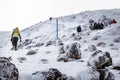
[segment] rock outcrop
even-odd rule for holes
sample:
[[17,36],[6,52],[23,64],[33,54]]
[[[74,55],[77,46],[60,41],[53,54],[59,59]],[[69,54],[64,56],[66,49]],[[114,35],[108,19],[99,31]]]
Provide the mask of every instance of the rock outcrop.
[[58,61],[62,61],[66,62],[78,59],[82,58],[81,57],[81,55],[80,44],[79,44],[75,42],[76,43],[73,43],[69,45],[63,46],[59,48],[59,52],[60,54],[57,59]]
[[15,65],[10,62],[8,58],[2,57],[0,57],[0,80],[18,80],[18,76],[19,74],[18,70]]

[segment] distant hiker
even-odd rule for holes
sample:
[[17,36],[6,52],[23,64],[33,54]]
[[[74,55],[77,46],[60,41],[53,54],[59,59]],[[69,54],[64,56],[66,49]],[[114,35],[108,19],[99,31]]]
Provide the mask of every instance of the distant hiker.
[[96,22],[94,20],[90,19],[89,22],[89,27],[92,31],[93,30],[96,28],[93,26],[97,26],[95,24]]
[[77,28],[77,31],[78,33],[81,32],[81,28],[80,24]]
[[95,21],[94,23],[94,25],[93,29],[98,29],[98,25]]
[[89,26],[91,30],[92,30],[98,29],[98,26],[96,22],[90,23],[90,26]]
[[117,23],[115,19],[113,19],[110,21],[110,25],[113,24]]
[[11,50],[15,49],[16,51],[17,49],[17,48],[18,36],[20,39],[20,43],[21,41],[21,37],[18,27],[16,27],[13,31],[11,37],[12,44],[13,46]]
[[51,22],[53,18],[51,17],[49,19]]
[[97,22],[91,19],[89,21],[89,28],[92,30],[97,30],[105,28],[104,27],[103,23],[100,18]]
[[98,24],[98,29],[103,29],[104,27],[103,23],[99,21]]

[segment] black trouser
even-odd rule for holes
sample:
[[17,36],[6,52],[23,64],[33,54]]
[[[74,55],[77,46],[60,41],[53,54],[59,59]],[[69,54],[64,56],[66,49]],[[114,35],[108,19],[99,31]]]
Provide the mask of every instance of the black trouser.
[[16,50],[17,48],[18,37],[13,37],[12,40],[12,44],[15,48]]

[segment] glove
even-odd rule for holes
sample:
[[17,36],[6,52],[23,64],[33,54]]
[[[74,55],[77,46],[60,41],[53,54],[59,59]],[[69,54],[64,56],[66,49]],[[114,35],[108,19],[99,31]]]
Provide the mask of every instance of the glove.
[[12,39],[11,40],[12,42]]

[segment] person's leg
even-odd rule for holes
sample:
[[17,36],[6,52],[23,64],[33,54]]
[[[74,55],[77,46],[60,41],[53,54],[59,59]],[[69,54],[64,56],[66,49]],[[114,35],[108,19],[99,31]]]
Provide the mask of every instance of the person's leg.
[[17,47],[18,37],[15,37],[15,50],[17,50]]
[[17,50],[17,42],[15,42],[15,50]]
[[12,46],[11,50],[15,49],[15,38],[13,37],[12,42],[12,44],[13,48]]

